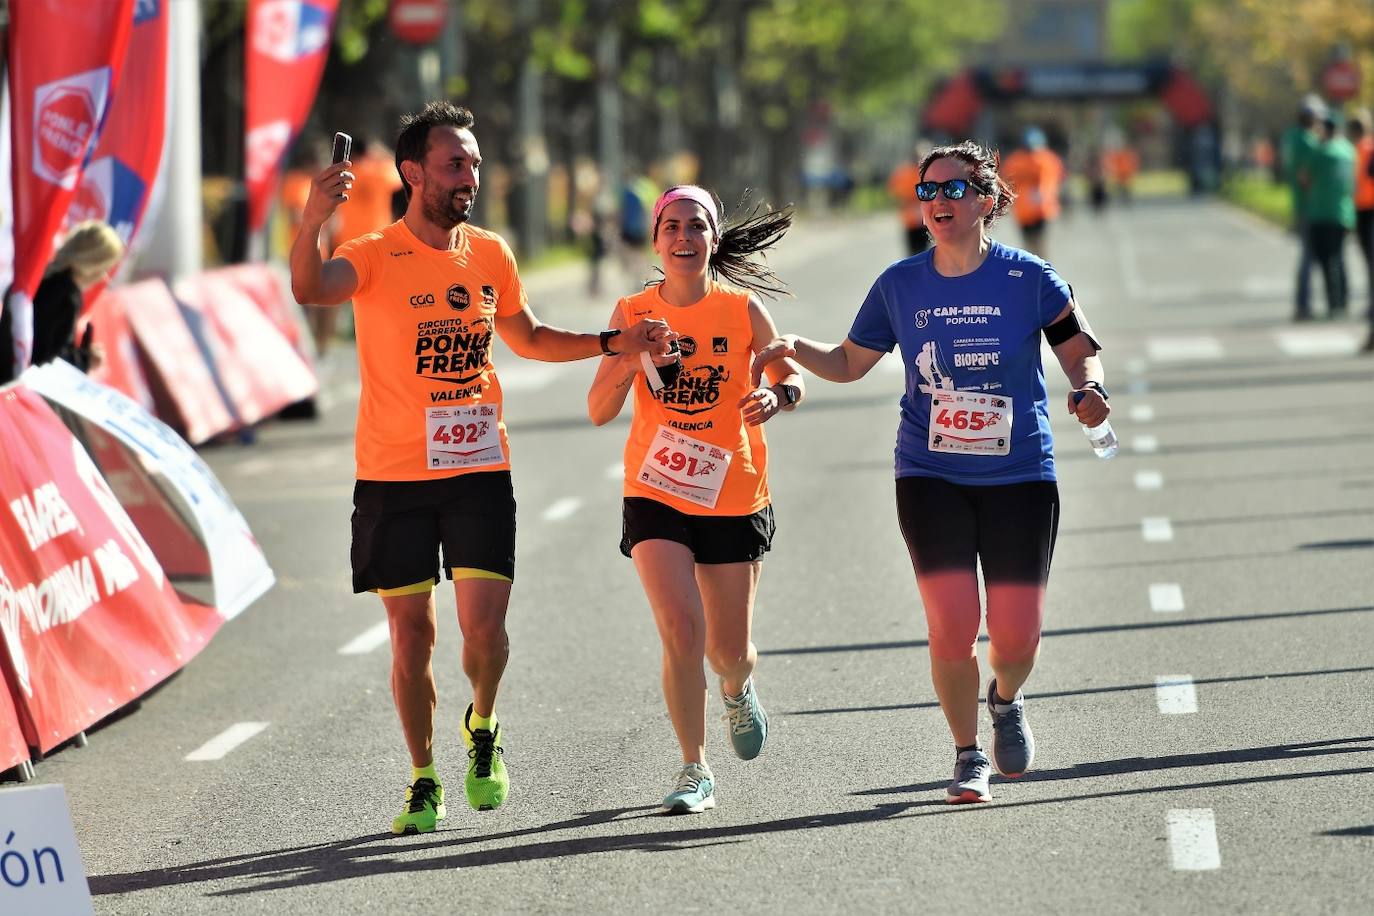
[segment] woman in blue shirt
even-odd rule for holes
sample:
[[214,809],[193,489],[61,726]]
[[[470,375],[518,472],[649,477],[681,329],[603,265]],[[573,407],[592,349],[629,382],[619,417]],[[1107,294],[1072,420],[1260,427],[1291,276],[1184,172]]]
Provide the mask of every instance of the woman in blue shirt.
[[[998,174],[993,154],[973,142],[936,148],[922,160],[917,193],[935,247],[889,266],[874,283],[844,342],[832,345],[784,334],[755,357],[755,375],[771,360],[789,356],[820,377],[842,383],[862,378],[884,354],[898,346],[906,369],[896,449],[896,493],[899,522],[911,556],[927,618],[933,683],[956,746],[955,776],[946,793],[949,803],[988,801],[990,767],[1011,778],[1029,770],[1035,750],[1021,691],[1037,660],[1047,578],[1060,512],[1040,342],[1042,332],[1072,385],[1067,407],[1081,423],[1095,427],[1110,413],[1096,343],[1068,286],[1045,260],[990,239],[986,229],[1007,210],[1015,196]],[[981,560],[987,593],[986,610],[991,676],[985,697],[993,725],[991,761],[978,742],[980,674],[975,648],[982,613],[976,573]]]

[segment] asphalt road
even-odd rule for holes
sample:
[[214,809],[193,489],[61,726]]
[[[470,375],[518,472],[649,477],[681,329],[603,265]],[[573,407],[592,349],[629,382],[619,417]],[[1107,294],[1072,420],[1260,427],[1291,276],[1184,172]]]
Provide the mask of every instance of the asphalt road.
[[[267,425],[256,444],[205,452],[249,519],[280,578],[277,588],[225,628],[190,666],[133,710],[38,765],[39,780],[66,784],[98,913],[723,912],[906,912],[968,907],[1014,913],[1366,912],[1374,889],[1374,358],[1354,352],[1365,332],[1359,322],[1288,324],[1292,241],[1218,203],[1146,202],[1096,218],[1081,210],[1053,229],[1050,256],[1075,289],[1102,340],[1121,455],[1101,462],[1062,408],[1064,379],[1050,370],[1064,513],[1050,590],[1042,660],[1026,690],[1039,750],[1034,773],[1014,782],[995,778],[991,805],[945,806],[953,750],[930,686],[921,606],[894,517],[891,461],[901,369],[890,359],[852,386],[811,380],[806,405],[768,424],[779,538],[765,565],[756,618],[758,685],[774,727],[763,757],[746,764],[730,756],[718,721],[709,732],[720,806],[703,816],[664,819],[653,812],[676,772],[677,754],[659,692],[657,635],[630,563],[619,556],[619,462],[626,424],[593,429],[584,416],[593,363],[544,367],[502,354],[519,510],[518,576],[510,619],[513,654],[499,705],[514,789],[502,810],[478,814],[462,806],[459,717],[468,701],[450,592],[441,592],[438,765],[454,801],[437,834],[395,839],[386,832],[409,772],[387,685],[389,661],[378,600],[350,595],[347,551],[355,374],[346,348],[330,361],[328,413],[319,421]],[[877,218],[799,226],[773,260],[798,295],[770,307],[782,329],[838,341],[876,274],[901,253],[895,223]],[[591,331],[603,325],[614,295],[587,296],[580,264],[527,277],[537,313],[552,323]],[[238,722],[266,725],[215,761],[184,758]],[[1351,259],[1362,314],[1364,270]]]

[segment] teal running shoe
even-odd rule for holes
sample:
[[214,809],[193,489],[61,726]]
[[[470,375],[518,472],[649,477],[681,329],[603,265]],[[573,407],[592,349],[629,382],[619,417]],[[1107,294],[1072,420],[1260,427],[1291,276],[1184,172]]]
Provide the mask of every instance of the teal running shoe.
[[745,683],[742,693],[736,697],[725,695],[722,689],[722,695],[726,711],[723,718],[727,721],[727,733],[735,754],[742,760],[752,760],[760,754],[766,740],[768,728],[767,716],[758,699],[752,676]]
[[672,814],[700,813],[715,806],[714,789],[714,780],[709,769],[698,763],[685,764],[678,775],[674,790],[663,799],[662,808],[665,812]]
[[400,814],[393,819],[391,828],[393,833],[399,835],[434,832],[438,822],[444,819],[446,815],[442,785],[426,777],[421,777],[412,785],[407,787],[405,804]]

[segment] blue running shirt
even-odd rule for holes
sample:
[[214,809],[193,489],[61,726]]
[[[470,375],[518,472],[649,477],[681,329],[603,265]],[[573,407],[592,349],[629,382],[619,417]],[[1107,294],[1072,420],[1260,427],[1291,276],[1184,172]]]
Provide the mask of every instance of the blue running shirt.
[[[935,272],[931,250],[892,264],[878,277],[857,315],[847,337],[864,348],[885,352],[899,346],[906,376],[895,454],[896,477],[929,476],[968,486],[1056,480],[1044,373],[1041,358],[1041,330],[1058,316],[1072,296],[1069,287],[1048,263],[1027,252],[992,241],[985,261],[971,274],[950,279]],[[930,450],[929,434],[932,394],[938,390],[988,393],[1012,400],[1010,446],[1005,455],[950,453]]]

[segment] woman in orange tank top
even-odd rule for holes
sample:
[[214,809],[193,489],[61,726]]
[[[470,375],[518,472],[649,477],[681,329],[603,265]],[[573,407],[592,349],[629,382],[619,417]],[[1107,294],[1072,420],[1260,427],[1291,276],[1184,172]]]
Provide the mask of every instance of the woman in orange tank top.
[[748,258],[776,243],[791,225],[792,211],[755,213],[736,225],[722,226],[715,196],[698,186],[670,187],[653,208],[653,246],[662,263],[663,280],[617,303],[610,322],[612,331],[628,327],[647,315],[665,319],[678,336],[679,354],[655,360],[629,355],[604,356],[588,396],[590,418],[599,426],[618,416],[633,388],[634,416],[626,447],[622,552],[634,561],[663,642],[663,690],[684,763],[662,806],[668,813],[696,813],[715,806],[714,781],[705,753],[705,722],[708,697],[703,661],[719,676],[728,734],[735,754],[748,761],[762,750],[768,723],[752,679],[758,655],[751,638],[751,620],[763,556],[775,532],[766,475],[767,447],[762,425],[782,410],[794,410],[804,393],[799,367],[788,359],[769,369],[770,386],[753,387],[749,376],[753,354],[776,335],[774,324],[758,295],[786,292],[772,271]]

